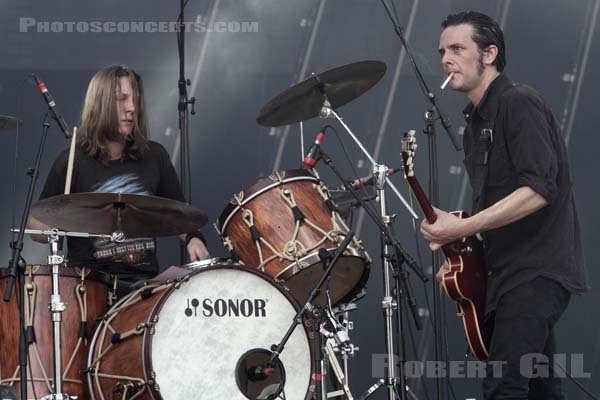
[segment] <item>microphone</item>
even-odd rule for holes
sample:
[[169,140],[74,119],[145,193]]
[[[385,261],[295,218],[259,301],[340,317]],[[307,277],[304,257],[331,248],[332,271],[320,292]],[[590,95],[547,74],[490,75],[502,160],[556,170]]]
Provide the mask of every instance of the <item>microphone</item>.
[[72,135],[68,126],[64,119],[60,114],[58,110],[55,102],[52,96],[48,90],[44,82],[39,79],[36,75],[32,73],[31,75],[35,80],[38,88],[42,94],[55,120],[64,134],[66,138],[71,138]]
[[[358,189],[367,186],[373,185],[375,180],[373,175],[372,175],[364,177],[358,178],[351,182],[349,182],[351,187],[354,189]],[[389,177],[393,175],[401,170],[400,168],[391,168],[387,170],[386,176]]]
[[[285,369],[280,359],[271,351],[260,348],[255,348],[248,351],[241,356],[237,362],[235,369],[235,375],[237,387],[244,396],[249,399],[255,399],[264,398],[275,399],[283,390],[286,380],[286,374]],[[268,392],[268,397],[261,395]],[[258,393],[262,394],[257,396]]]
[[275,372],[275,369],[271,367],[267,364],[268,365],[261,365],[251,368],[246,371],[247,376],[250,381],[254,382],[266,380],[271,375]]
[[320,150],[320,145],[324,139],[325,136],[323,132],[325,130],[322,128],[317,135],[313,144],[304,158],[302,162],[302,167],[305,169],[310,169],[315,167],[321,157]]

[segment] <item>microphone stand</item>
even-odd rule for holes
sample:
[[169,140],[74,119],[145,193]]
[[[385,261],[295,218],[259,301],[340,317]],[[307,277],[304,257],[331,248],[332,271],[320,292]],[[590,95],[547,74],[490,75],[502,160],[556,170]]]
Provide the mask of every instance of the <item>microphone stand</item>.
[[[367,391],[360,399],[365,400],[377,389],[385,383],[387,387],[389,399],[394,400],[397,393],[402,400],[406,400],[406,379],[404,371],[404,351],[402,317],[402,299],[400,295],[405,292],[402,288],[398,279],[396,279],[396,301],[392,296],[390,286],[390,271],[394,271],[395,277],[402,276],[404,285],[408,288],[408,283],[405,279],[406,274],[401,272],[401,264],[407,264],[419,277],[425,283],[428,279],[418,266],[416,262],[406,251],[392,233],[391,228],[394,217],[387,215],[384,185],[386,180],[387,167],[380,165],[374,165],[375,180],[380,203],[381,216],[377,215],[343,177],[334,164],[332,159],[321,149],[319,149],[319,156],[334,173],[346,188],[355,198],[379,228],[381,233],[384,282],[384,297],[382,301],[382,307],[384,312],[387,358],[387,375],[385,380],[380,380]],[[397,329],[400,355],[398,364],[400,377],[396,379],[395,372],[395,357],[393,335],[393,312],[396,308],[397,318]],[[409,297],[408,303],[417,328],[421,329],[415,302]],[[410,289],[405,291],[410,297]],[[396,256],[392,258],[392,249]],[[401,388],[399,394],[397,385]]]
[[[179,91],[178,110],[180,145],[180,177],[183,195],[185,201],[191,204],[192,200],[191,191],[191,172],[189,156],[189,106],[193,107],[190,114],[195,115],[195,97],[188,98],[187,87],[191,84],[190,80],[185,78],[185,37],[184,10],[188,0],[180,0],[180,13],[178,19],[177,39],[179,63],[179,74],[178,87]],[[186,242],[180,242],[180,259],[182,265],[186,263]]]
[[[429,176],[429,196],[431,203],[435,206],[439,206],[439,182],[438,177],[439,171],[437,161],[437,139],[435,127],[435,110],[430,106],[424,115],[424,120],[426,125],[423,131],[428,140]],[[435,323],[434,326],[435,350],[436,360],[446,361],[445,347],[444,343],[445,317],[443,312],[442,297],[443,286],[436,279],[432,279],[432,288],[433,292],[434,316]],[[436,383],[438,398],[443,400],[447,397],[445,381],[447,381],[446,377],[440,376],[436,378]],[[435,271],[441,264],[439,252],[435,251],[431,253],[432,266],[433,268],[432,275]]]
[[5,302],[10,302],[15,281],[18,280],[19,310],[19,324],[20,328],[19,339],[19,357],[20,379],[20,396],[22,400],[27,400],[27,375],[28,347],[26,343],[25,326],[25,278],[24,274],[25,270],[25,263],[21,263],[21,256],[23,245],[25,230],[29,216],[36,185],[39,174],[39,168],[45,145],[50,124],[48,117],[48,113],[46,113],[43,122],[43,131],[35,161],[34,168],[28,170],[27,174],[30,178],[30,181],[24,208],[20,224],[20,229],[16,241],[11,242],[11,259],[9,262],[9,269],[7,282],[3,298]]
[[[452,126],[439,107],[436,96],[429,88],[414,59],[412,51],[405,37],[404,32],[399,22],[393,15],[386,0],[381,0],[388,16],[394,27],[394,31],[401,41],[409,57],[410,63],[427,100],[430,104],[428,110],[425,114],[426,127],[424,133],[428,135],[429,163],[429,195],[431,202],[434,206],[439,206],[439,193],[435,126],[436,114],[457,152],[462,149],[458,135],[452,130]],[[446,361],[443,339],[444,321],[442,313],[441,294],[441,285],[433,278],[433,305],[434,322],[435,356],[437,361]],[[436,380],[437,400],[444,400],[448,397],[445,392],[444,378],[438,376]],[[432,268],[437,268],[440,264],[438,253],[432,252]]]

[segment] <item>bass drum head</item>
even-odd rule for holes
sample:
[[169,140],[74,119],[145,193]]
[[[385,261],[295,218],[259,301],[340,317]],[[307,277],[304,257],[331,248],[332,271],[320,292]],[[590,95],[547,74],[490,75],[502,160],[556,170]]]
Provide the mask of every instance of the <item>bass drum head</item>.
[[[244,268],[227,266],[223,267],[211,267],[193,272],[188,279],[165,296],[154,318],[158,317],[150,345],[151,368],[162,397],[166,399],[246,399],[236,384],[236,366],[241,357],[250,350],[258,348],[268,349],[282,339],[297,312],[297,307],[289,296],[267,276],[257,271]],[[284,390],[285,398],[302,400],[308,398],[312,371],[312,361],[308,336],[304,326],[297,326],[281,355],[286,377]]]

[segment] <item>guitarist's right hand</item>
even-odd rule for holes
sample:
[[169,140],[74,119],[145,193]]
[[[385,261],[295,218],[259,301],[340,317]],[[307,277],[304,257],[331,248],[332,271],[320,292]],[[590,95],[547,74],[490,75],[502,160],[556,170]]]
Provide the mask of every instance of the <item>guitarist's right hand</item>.
[[450,272],[450,267],[446,260],[440,267],[436,275],[436,279],[441,283],[443,279],[443,274]]

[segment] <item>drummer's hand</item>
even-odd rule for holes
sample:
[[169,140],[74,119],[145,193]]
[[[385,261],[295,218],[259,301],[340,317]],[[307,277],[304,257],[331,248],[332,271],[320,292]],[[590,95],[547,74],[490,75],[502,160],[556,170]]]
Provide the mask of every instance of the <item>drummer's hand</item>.
[[443,278],[443,275],[448,272],[450,272],[450,267],[446,260],[439,269],[436,275],[436,279],[441,283]]
[[205,245],[200,239],[196,238],[192,238],[187,245],[188,254],[192,262],[194,261],[206,259],[210,258],[210,254]]

